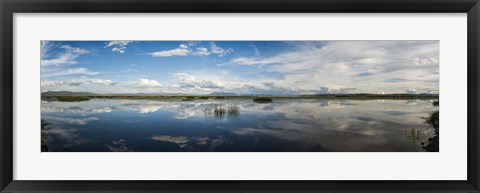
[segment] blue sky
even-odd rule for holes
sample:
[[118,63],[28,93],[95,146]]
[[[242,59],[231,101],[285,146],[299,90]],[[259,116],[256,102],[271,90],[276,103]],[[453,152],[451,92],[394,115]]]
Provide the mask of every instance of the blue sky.
[[439,41],[297,41],[291,42],[273,41],[67,41],[41,41],[41,71],[42,91],[76,91],[102,93],[162,93],[207,94],[214,92],[231,92],[239,94],[289,95],[337,93],[438,93],[439,85]]

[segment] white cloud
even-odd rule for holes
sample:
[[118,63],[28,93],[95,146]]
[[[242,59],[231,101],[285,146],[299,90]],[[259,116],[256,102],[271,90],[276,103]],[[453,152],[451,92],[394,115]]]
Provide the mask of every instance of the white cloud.
[[66,53],[61,55],[57,58],[45,60],[41,60],[41,64],[42,66],[57,65],[63,65],[67,64],[68,65],[77,63],[76,59],[75,61],[74,59],[78,56],[75,56],[70,53]]
[[119,140],[114,140],[110,143],[113,145],[107,145],[105,146],[111,150],[109,151],[116,152],[127,152],[131,151],[128,147],[126,141],[123,139],[117,139]]
[[82,84],[83,82],[79,80],[64,80],[60,81],[44,80],[45,81],[41,81],[41,85],[42,89],[54,87],[59,86],[65,85],[68,86],[78,86]]
[[186,47],[185,49],[185,45],[181,44],[180,47],[172,50],[167,50],[155,52],[149,53],[146,54],[153,56],[151,57],[163,57],[180,56],[187,56],[190,52]]
[[227,63],[220,64],[217,66],[232,65],[243,65],[255,67],[277,75],[277,85],[304,90],[318,90],[321,86],[332,90],[345,91],[337,89],[356,88],[355,92],[375,93],[381,89],[386,93],[401,93],[410,88],[416,88],[418,93],[426,92],[432,88],[437,88],[439,79],[438,68],[439,45],[437,41],[323,41],[318,43],[312,42],[305,43],[299,42],[292,43],[292,48],[287,51],[268,57],[241,57],[232,59]]
[[105,49],[107,47],[111,47],[115,46],[122,47],[126,46],[131,42],[129,41],[110,41],[112,42],[108,42],[106,46],[105,45]]
[[95,79],[83,77],[79,79],[63,80],[42,80],[41,83],[42,90],[47,90],[56,88],[64,86],[75,86],[73,87],[79,86],[83,84],[91,84],[107,86],[113,86],[117,84],[117,83],[110,80],[102,79]]
[[41,64],[43,66],[50,66],[55,65],[53,66],[70,65],[75,64],[77,63],[76,58],[82,55],[89,53],[89,51],[81,48],[78,48],[67,45],[62,45],[60,48],[64,49],[65,51],[57,56],[56,58],[48,59],[44,59],[44,57],[48,55],[49,49],[48,43],[43,43],[41,49],[42,49],[41,54],[42,55]]
[[432,57],[427,57],[429,58],[416,58],[413,60],[413,64],[417,65],[421,65],[438,64],[439,62],[440,61],[436,58]]
[[[243,57],[238,57],[240,58],[236,58],[232,59],[229,63],[226,64],[244,65],[257,65],[270,64],[279,63],[270,60],[262,59],[253,58]],[[220,66],[223,65],[225,64],[220,64]]]
[[178,87],[189,88],[207,88],[211,89],[216,88],[221,88],[225,85],[218,80],[219,79],[200,78],[190,75],[186,73],[177,73],[175,74],[174,75],[175,79],[173,81],[174,85]]
[[69,45],[63,45],[59,47],[62,48],[68,51],[69,52],[76,54],[82,55],[83,54],[89,53],[89,51],[84,49],[80,48],[73,47]]
[[112,86],[116,84],[118,84],[110,80],[100,79],[88,79],[85,81],[92,84],[103,85],[108,86]]
[[191,47],[192,47],[198,44],[199,43],[201,42],[199,41],[190,41],[186,44]]
[[416,89],[410,88],[411,89],[407,89],[406,88],[405,93],[410,94],[416,94],[416,92],[417,94]]
[[90,123],[88,122],[96,121],[100,120],[100,119],[96,117],[78,118],[73,118],[55,117],[45,116],[47,120],[53,120],[68,123],[68,124],[83,125]]
[[106,46],[103,48],[112,47],[112,52],[125,53],[128,44],[132,42],[130,41],[110,41],[112,42],[108,42]]
[[156,105],[143,105],[138,107],[138,112],[141,114],[145,114],[155,112],[162,108],[164,106]]
[[51,71],[42,74],[42,77],[48,77],[63,76],[80,74],[89,75],[96,75],[100,73],[98,72],[89,71],[88,69],[84,68],[70,68],[72,69],[68,69],[59,71]]
[[126,47],[121,47],[123,48],[112,48],[112,52],[125,53],[126,49]]
[[339,87],[341,88],[335,88],[321,87],[315,90],[314,89],[315,94],[347,94],[351,92],[352,91],[356,90],[356,88],[345,88]]
[[211,53],[215,54],[219,56],[224,56],[233,52],[234,50],[232,48],[224,49],[218,46],[213,42],[211,42],[210,45]]
[[160,83],[154,80],[147,79],[143,78],[140,78],[138,81],[138,85],[142,87],[156,87],[163,86]]
[[41,58],[44,58],[48,56],[48,53],[52,47],[53,47],[51,42],[49,41],[41,41]]
[[197,73],[193,74],[185,73],[175,73],[173,76],[173,80],[167,85],[162,87],[161,90],[156,90],[155,92],[173,93],[208,94],[215,92],[224,92],[240,94],[258,94],[287,95],[300,93],[305,94],[332,93],[348,93],[353,91],[357,88],[336,86],[328,88],[329,87],[325,87],[310,89],[301,89],[284,84],[283,80],[279,80],[268,78],[248,79],[240,76],[238,77],[234,74],[227,73],[225,74]]
[[153,136],[149,139],[157,141],[168,142],[177,144],[180,148],[184,148],[187,147],[187,144],[189,140],[186,136],[176,136],[160,135],[156,135],[158,136]]
[[155,57],[162,57],[183,56],[193,55],[200,56],[204,56],[208,55],[213,54],[220,56],[224,56],[233,52],[233,49],[229,48],[230,49],[224,49],[220,47],[216,46],[215,42],[211,42],[211,45],[210,50],[207,48],[203,47],[199,47],[195,49],[192,48],[193,45],[194,47],[197,43],[194,42],[192,43],[189,42],[188,45],[182,44],[180,44],[178,48],[170,50],[165,50],[154,52],[148,53],[146,54]]
[[44,102],[43,101],[41,108],[42,112],[57,113],[65,113],[80,114],[84,116],[92,114],[105,113],[110,113],[118,109],[117,107],[113,106],[104,106],[100,107],[94,106],[84,106],[86,107],[77,106],[73,103],[72,106],[68,105],[61,105],[52,103]]
[[205,56],[210,54],[209,50],[207,50],[209,49],[204,47],[200,47],[196,49],[196,52],[194,52],[194,55]]

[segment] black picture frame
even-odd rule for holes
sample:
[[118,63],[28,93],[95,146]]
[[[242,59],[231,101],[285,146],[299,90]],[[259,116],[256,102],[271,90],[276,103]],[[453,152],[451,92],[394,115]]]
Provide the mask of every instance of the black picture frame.
[[[467,193],[479,192],[479,135],[478,131],[479,107],[478,99],[480,78],[479,73],[479,18],[480,6],[478,0],[337,0],[204,0],[56,0],[1,0],[1,51],[0,86],[1,92],[0,101],[0,120],[1,124],[0,135],[0,186],[1,192],[128,192],[463,192]],[[14,99],[13,94],[13,13],[61,13],[147,13],[158,12],[193,13],[206,12],[249,13],[247,12],[278,13],[282,12],[291,13],[324,12],[329,13],[411,13],[424,13],[455,12],[468,13],[468,135],[468,180],[464,181],[33,181],[13,180],[13,103]]]

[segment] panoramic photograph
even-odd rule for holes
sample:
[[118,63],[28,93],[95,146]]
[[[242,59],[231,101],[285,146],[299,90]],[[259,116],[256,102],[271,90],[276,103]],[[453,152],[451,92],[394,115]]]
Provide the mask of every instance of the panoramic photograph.
[[425,40],[370,40],[286,41],[117,41],[39,41],[41,74],[41,141],[40,152],[439,152],[439,41]]

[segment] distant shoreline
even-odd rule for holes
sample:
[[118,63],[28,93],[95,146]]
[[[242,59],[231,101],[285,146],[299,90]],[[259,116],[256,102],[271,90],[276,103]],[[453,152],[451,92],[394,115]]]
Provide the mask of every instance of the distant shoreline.
[[42,101],[63,101],[67,102],[72,101],[86,101],[92,99],[124,99],[147,100],[175,100],[184,101],[207,100],[224,100],[243,99],[247,99],[251,100],[259,97],[270,98],[274,100],[287,99],[321,99],[342,100],[340,99],[349,100],[407,100],[418,99],[422,100],[435,99],[439,99],[439,95],[430,95],[408,94],[349,94],[335,95],[331,94],[325,95],[312,95],[290,96],[270,96],[266,95],[258,96],[222,96],[200,95],[192,95],[172,96],[150,95],[67,95],[42,95]]

